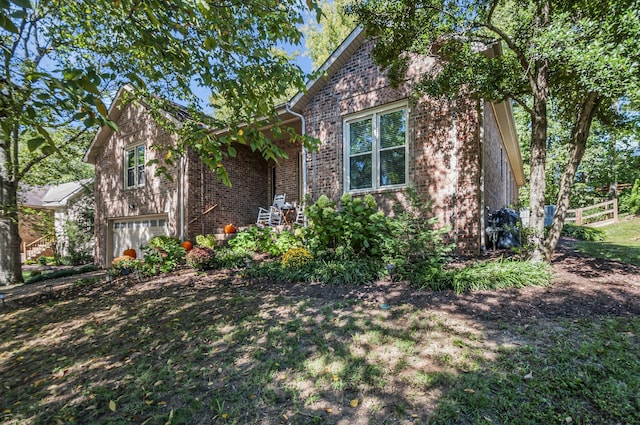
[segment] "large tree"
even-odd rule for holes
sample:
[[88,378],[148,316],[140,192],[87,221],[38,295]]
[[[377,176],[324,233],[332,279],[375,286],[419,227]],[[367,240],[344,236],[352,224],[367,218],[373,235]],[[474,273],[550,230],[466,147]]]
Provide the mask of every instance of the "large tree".
[[[181,1],[149,0],[0,0],[0,188],[0,284],[22,281],[19,253],[17,202],[16,194],[19,182],[44,160],[60,153],[60,139],[51,136],[59,127],[75,128],[79,138],[84,128],[107,124],[117,127],[107,119],[107,109],[102,100],[120,84],[131,83],[135,88],[134,97],[143,97],[154,110],[173,107],[155,94],[182,103],[191,119],[178,130],[181,136],[176,152],[188,145],[197,150],[216,170],[220,179],[229,182],[224,168],[218,166],[225,155],[234,156],[233,142],[247,143],[268,158],[278,158],[284,154],[258,131],[264,120],[277,120],[272,99],[276,98],[292,84],[302,89],[305,81],[302,71],[277,49],[279,45],[300,43],[300,26],[307,10],[317,11],[315,0],[191,0]],[[233,113],[226,121],[211,119],[203,114],[198,88],[203,88],[222,97]],[[230,131],[223,137],[218,137],[208,129],[226,126]],[[20,155],[25,145],[31,155]],[[169,163],[177,156],[167,156]]]
[[319,68],[324,62],[333,52],[347,37],[356,27],[353,17],[344,12],[344,7],[351,2],[348,0],[320,0],[319,5],[322,12],[318,22],[308,22],[302,29],[305,36],[305,44],[307,49],[307,53],[312,59],[314,68]]
[[[395,83],[405,77],[408,55],[437,53],[446,60],[438,73],[423,76],[417,90],[426,94],[455,96],[462,90],[469,90],[480,98],[491,100],[511,99],[527,111],[530,118],[530,199],[532,235],[532,259],[537,261],[550,257],[558,241],[569,202],[572,182],[583,155],[594,117],[608,113],[615,100],[622,96],[636,96],[638,92],[640,55],[640,21],[638,2],[630,0],[600,2],[588,0],[525,0],[366,0],[354,4],[351,8],[369,35],[378,38],[373,53],[378,64],[387,70]],[[556,204],[558,208],[552,227],[546,240],[544,234],[545,170],[547,159],[547,141],[550,107],[552,102],[558,117],[569,131],[566,142],[570,150],[561,173]],[[494,57],[477,54],[480,50],[497,42],[504,48],[504,54]]]

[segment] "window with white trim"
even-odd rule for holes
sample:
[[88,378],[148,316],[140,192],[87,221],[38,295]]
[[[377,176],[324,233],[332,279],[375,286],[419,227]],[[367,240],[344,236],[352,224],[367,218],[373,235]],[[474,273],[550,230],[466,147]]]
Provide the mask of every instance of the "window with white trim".
[[385,188],[402,187],[407,185],[408,173],[407,112],[406,106],[399,107],[395,106],[380,109],[347,118],[344,122],[345,182],[345,192],[369,191]]
[[145,182],[145,145],[139,145],[137,146],[131,147],[125,150],[124,158],[125,164],[124,170],[125,188],[131,188],[143,186]]

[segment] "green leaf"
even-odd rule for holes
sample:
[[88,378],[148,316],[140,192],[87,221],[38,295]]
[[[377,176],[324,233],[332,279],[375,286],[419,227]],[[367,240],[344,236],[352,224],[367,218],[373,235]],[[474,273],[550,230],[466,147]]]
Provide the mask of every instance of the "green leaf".
[[215,48],[216,44],[216,40],[212,37],[206,37],[204,41],[204,46],[207,50],[211,50]]
[[119,130],[119,128],[115,122],[109,119],[106,119],[106,123],[113,131],[118,132]]
[[0,15],[0,27],[1,27],[8,31],[12,33],[18,34],[19,32],[18,28],[15,26],[8,16],[3,13],[1,14]]
[[76,69],[72,69],[68,70],[63,70],[63,76],[66,81],[73,81],[78,79],[82,76],[83,72],[82,70]]
[[44,154],[49,156],[54,154],[55,153],[60,151],[52,145],[44,145],[41,150],[43,153]]
[[106,117],[108,114],[107,108],[106,107],[102,101],[101,99],[97,99],[96,102],[96,107],[98,111],[102,116]]
[[42,137],[37,137],[27,140],[27,146],[30,152],[33,152],[39,148],[45,141],[46,140]]
[[227,150],[228,153],[230,157],[236,157],[237,153],[236,149],[231,146],[229,146]]
[[11,2],[20,7],[25,8],[31,9],[32,8],[31,4],[29,0],[11,0]]

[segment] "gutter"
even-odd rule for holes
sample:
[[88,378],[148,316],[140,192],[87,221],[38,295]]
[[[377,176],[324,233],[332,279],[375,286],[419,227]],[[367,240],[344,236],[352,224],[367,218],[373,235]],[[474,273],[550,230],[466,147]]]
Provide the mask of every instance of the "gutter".
[[[303,142],[302,151],[302,198],[299,202],[303,203],[306,197],[307,191],[307,168],[306,163],[307,151]],[[306,135],[306,121],[303,115],[293,111],[290,107],[289,102],[285,106],[286,110],[291,114],[301,119],[301,135],[304,136]]]
[[179,237],[180,241],[184,241],[185,234],[184,230],[185,222],[184,214],[185,215],[184,187],[184,179],[185,171],[184,173],[185,163],[185,158],[183,155],[180,160],[180,170],[179,185],[180,183],[179,192],[179,197],[178,201],[180,205],[179,204],[180,222],[180,230]]

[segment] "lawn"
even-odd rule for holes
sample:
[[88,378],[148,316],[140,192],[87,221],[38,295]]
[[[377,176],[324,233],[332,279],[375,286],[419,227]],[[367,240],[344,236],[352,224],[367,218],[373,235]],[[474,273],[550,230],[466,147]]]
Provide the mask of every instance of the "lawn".
[[640,217],[623,218],[620,222],[600,228],[605,231],[605,241],[601,242],[595,242],[579,241],[576,246],[579,251],[596,258],[608,259],[633,264],[640,266]]
[[[391,303],[391,309],[380,309],[381,298],[361,296],[367,287],[330,288],[246,280],[232,274],[183,271],[145,282],[117,281],[82,281],[49,299],[41,296],[26,303],[0,310],[0,374],[2,381],[0,423],[5,424],[381,424],[554,424],[637,424],[640,407],[640,320],[636,314],[618,316],[603,314],[585,316],[557,313],[539,315],[502,312],[502,306],[514,305],[520,291],[487,291],[482,298],[451,293],[430,295],[430,308],[419,302],[426,294],[415,293],[415,302]],[[530,288],[532,300],[522,300],[522,306],[537,302],[541,294],[551,294],[552,288]],[[453,305],[468,305],[492,315],[454,312]]]

